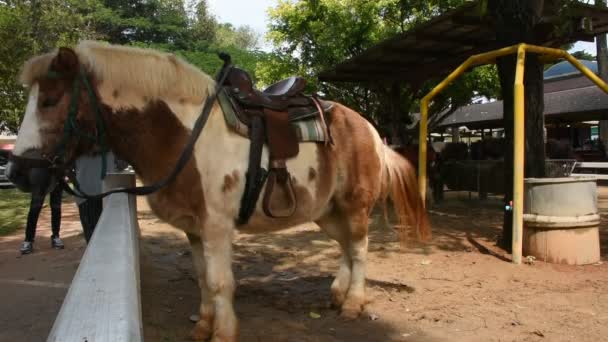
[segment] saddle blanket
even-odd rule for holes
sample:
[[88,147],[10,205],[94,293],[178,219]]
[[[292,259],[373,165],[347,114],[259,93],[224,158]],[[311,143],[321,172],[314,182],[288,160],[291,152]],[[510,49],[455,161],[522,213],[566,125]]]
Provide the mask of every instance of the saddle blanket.
[[[317,112],[313,117],[290,122],[294,128],[299,141],[302,142],[327,142],[329,138],[323,128],[323,123]],[[239,134],[245,137],[249,137],[249,131],[248,126],[239,119],[227,94],[222,90],[218,96],[218,100],[222,109],[227,124]],[[326,110],[326,113],[333,108],[333,103],[332,106]]]

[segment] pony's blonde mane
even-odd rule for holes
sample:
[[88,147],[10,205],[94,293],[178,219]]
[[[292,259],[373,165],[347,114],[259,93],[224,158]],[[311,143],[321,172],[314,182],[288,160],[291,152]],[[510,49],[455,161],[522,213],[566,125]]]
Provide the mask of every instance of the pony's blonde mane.
[[[148,99],[172,99],[194,103],[202,103],[208,94],[213,91],[215,83],[213,79],[195,67],[173,54],[160,52],[154,50],[114,45],[93,41],[82,41],[74,49],[81,63],[101,82],[119,92],[126,90],[132,91]],[[31,85],[38,78],[46,74],[53,58],[57,55],[57,51],[35,57],[25,63],[20,76],[20,81],[26,85]]]

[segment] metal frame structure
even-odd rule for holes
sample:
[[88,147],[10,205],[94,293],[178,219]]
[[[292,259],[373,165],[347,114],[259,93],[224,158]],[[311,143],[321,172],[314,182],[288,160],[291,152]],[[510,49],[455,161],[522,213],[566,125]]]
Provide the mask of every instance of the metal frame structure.
[[426,172],[428,113],[429,104],[434,97],[442,91],[453,81],[470,68],[485,64],[495,63],[497,58],[508,55],[517,54],[515,82],[514,87],[514,157],[513,190],[512,262],[520,265],[522,260],[523,226],[523,202],[524,180],[524,117],[525,113],[524,98],[524,73],[526,53],[530,52],[542,55],[545,61],[563,58],[567,60],[605,92],[608,93],[608,85],[600,78],[576,59],[564,50],[549,48],[522,43],[517,45],[471,56],[425,96],[421,99],[421,111],[419,139],[419,189],[424,203],[426,196],[426,188],[427,176]]

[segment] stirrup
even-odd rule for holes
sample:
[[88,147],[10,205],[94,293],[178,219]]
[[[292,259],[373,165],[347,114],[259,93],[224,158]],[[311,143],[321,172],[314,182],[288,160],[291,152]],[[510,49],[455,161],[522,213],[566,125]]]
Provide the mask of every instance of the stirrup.
[[287,208],[278,209],[273,209],[271,205],[273,197],[278,196],[275,187],[277,183],[277,169],[272,168],[270,172],[268,178],[263,203],[263,209],[266,215],[272,218],[287,218],[292,216],[295,212],[297,208],[297,200],[290,174],[285,170],[286,174],[286,178],[280,187],[286,195],[286,199],[288,204]]

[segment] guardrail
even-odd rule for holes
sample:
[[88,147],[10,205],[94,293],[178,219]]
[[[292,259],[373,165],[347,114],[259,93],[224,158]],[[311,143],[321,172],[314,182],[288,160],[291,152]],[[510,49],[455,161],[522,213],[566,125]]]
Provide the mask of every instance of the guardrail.
[[[143,330],[141,316],[139,260],[139,231],[135,196],[123,194],[112,194],[104,200],[104,209],[90,242],[84,254],[47,341],[86,342],[104,341],[121,342],[136,342],[143,341]],[[104,182],[105,190],[118,187],[131,186],[135,184],[135,176],[131,173],[109,173]]]
[[[608,169],[608,162],[578,162],[575,167],[575,169],[595,169],[597,170]],[[571,176],[576,177],[582,177],[580,176],[589,177],[593,177],[599,180],[608,180],[608,174],[587,173],[583,173],[577,172],[579,173],[572,173]]]

